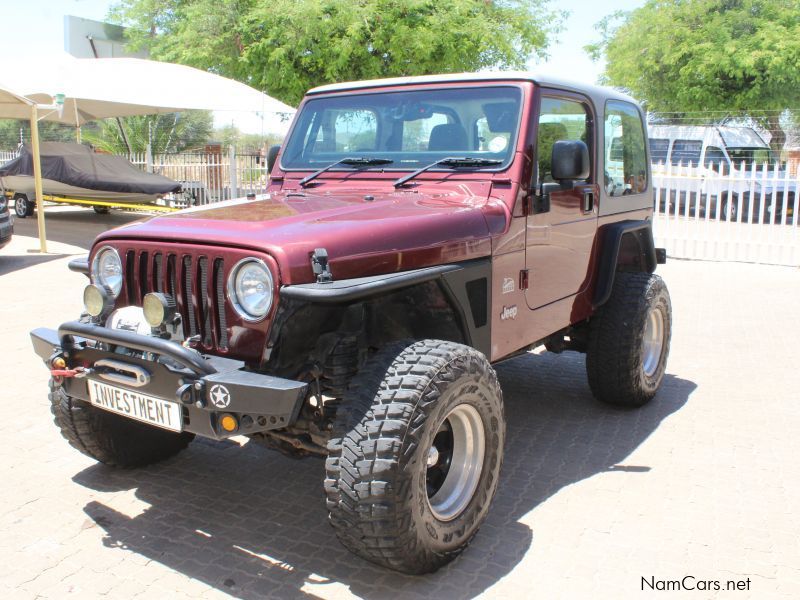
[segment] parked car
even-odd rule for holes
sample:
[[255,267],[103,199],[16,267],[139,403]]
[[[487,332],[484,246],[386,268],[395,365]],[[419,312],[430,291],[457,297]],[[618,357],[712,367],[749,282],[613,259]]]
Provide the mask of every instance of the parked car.
[[0,248],[4,247],[11,241],[13,233],[13,221],[10,213],[8,196],[4,193],[0,192]]
[[[791,220],[798,184],[780,165],[767,143],[752,127],[651,125],[649,129],[651,159],[654,165],[654,172],[660,184],[654,193],[662,211],[694,214],[697,208],[700,213],[727,220],[745,220],[752,215],[753,221],[770,222],[781,222],[784,198],[788,207],[787,220]],[[762,172],[766,165],[768,169],[767,176]]]
[[[673,320],[668,289],[654,271],[667,256],[652,243],[652,192],[643,112],[631,98],[611,90],[517,73],[482,73],[366,81],[324,86],[307,92],[283,147],[270,149],[270,195],[197,207],[102,233],[86,258],[71,265],[92,279],[84,291],[85,313],[75,321],[31,332],[34,348],[50,371],[50,403],[57,427],[76,450],[114,467],[139,467],[176,455],[197,435],[216,440],[242,435],[290,455],[325,457],[324,487],[331,524],[341,542],[358,556],[413,575],[434,571],[454,559],[471,541],[487,514],[500,481],[506,430],[502,392],[492,365],[537,348],[585,353],[589,387],[599,401],[632,409],[653,400],[664,378]],[[630,188],[609,190],[603,185],[611,123],[624,141],[622,173],[638,182]]]

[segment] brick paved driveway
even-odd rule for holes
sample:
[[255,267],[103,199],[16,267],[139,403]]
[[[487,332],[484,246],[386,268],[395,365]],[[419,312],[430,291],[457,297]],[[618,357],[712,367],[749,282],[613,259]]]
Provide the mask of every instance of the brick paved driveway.
[[[294,461],[251,444],[194,442],[186,452],[161,465],[137,471],[115,471],[96,464],[69,448],[51,423],[47,404],[45,370],[31,351],[26,331],[37,325],[53,326],[79,314],[83,277],[66,271],[67,256],[83,249],[55,242],[51,248],[62,255],[42,257],[25,252],[36,240],[20,235],[0,255],[0,282],[4,419],[0,427],[0,598],[320,597],[551,598],[799,598],[800,592],[800,379],[798,374],[800,272],[789,268],[674,261],[661,269],[673,296],[675,328],[667,379],[657,399],[641,411],[619,411],[594,403],[585,380],[583,357],[576,354],[525,356],[498,367],[508,406],[509,436],[501,487],[488,520],[466,553],[448,568],[425,578],[404,577],[372,566],[344,552],[327,526],[321,484],[323,469],[321,460]],[[642,577],[673,581],[688,575],[701,580],[748,580],[750,591],[674,593],[642,591]],[[71,239],[63,230],[71,220],[49,220],[53,239]],[[32,223],[18,224],[17,232],[31,234]]]

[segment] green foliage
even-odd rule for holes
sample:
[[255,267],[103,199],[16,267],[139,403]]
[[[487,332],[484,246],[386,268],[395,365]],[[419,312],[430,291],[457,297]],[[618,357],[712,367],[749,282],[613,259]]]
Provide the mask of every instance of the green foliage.
[[215,130],[213,134],[214,141],[218,143],[224,148],[235,146],[237,153],[244,154],[257,154],[263,149],[275,144],[280,144],[283,140],[282,136],[274,134],[264,134],[242,133],[238,128],[232,125],[227,125]]
[[[20,142],[20,135],[25,143],[30,143],[30,122],[26,120],[20,120],[0,119],[0,150],[9,151],[14,150]],[[54,141],[65,142],[75,142],[77,133],[75,127],[42,120],[39,124],[39,136],[41,141],[46,142]],[[88,124],[83,127],[83,132],[93,129],[93,124]]]
[[[212,134],[213,118],[209,111],[188,111],[180,113],[126,117],[121,119],[131,152],[144,152],[150,142],[154,154],[173,152],[202,148]],[[120,154],[127,154],[128,150],[115,119],[107,119],[100,122],[99,131],[84,133],[83,140],[105,151]]]
[[[800,91],[800,3],[796,0],[649,0],[644,6],[629,13],[616,13],[597,24],[603,41],[586,49],[595,56],[605,55],[607,62],[605,77],[607,83],[625,88],[655,111],[726,111],[754,116],[761,111],[779,111],[796,106]],[[776,112],[773,117],[763,119],[772,130],[777,127],[778,117]]]
[[485,68],[523,68],[531,55],[543,56],[554,35],[560,28],[564,13],[551,9],[549,0],[135,0],[122,0],[111,13],[116,21],[128,27],[132,46],[149,49],[153,58],[191,65],[244,81],[289,104],[296,105],[309,87],[338,81],[447,72],[473,71]]

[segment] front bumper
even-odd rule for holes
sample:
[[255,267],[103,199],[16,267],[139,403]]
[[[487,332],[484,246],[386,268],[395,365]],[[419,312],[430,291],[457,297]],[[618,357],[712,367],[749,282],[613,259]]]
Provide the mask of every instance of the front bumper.
[[[90,381],[96,381],[138,394],[151,396],[180,404],[183,418],[183,431],[214,439],[283,428],[294,423],[306,396],[308,384],[246,370],[243,362],[212,356],[206,356],[172,341],[81,322],[74,321],[62,324],[58,331],[42,328],[30,332],[35,352],[44,360],[47,367],[51,369],[55,358],[63,358],[66,364],[64,371],[78,371],[79,376],[54,377],[69,396],[91,402],[88,386]],[[223,415],[234,415],[238,424],[236,431],[225,431],[219,422]]]

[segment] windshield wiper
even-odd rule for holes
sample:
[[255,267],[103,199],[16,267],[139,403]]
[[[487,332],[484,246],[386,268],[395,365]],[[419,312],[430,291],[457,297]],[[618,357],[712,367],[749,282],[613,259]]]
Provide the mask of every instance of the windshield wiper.
[[300,180],[299,185],[304,187],[311,181],[327,171],[339,165],[358,166],[364,166],[362,167],[389,164],[394,161],[390,159],[380,158],[356,157],[347,157],[332,163]]
[[494,166],[502,164],[503,160],[468,157],[447,157],[439,160],[425,166],[407,175],[396,180],[393,184],[395,188],[400,187],[423,172],[438,166],[443,166],[453,168],[476,168]]

